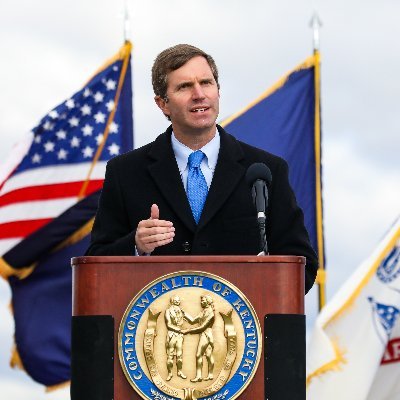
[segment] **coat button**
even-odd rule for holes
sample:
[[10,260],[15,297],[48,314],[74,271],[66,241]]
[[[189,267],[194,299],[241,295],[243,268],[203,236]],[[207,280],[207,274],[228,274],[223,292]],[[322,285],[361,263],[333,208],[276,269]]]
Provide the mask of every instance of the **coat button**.
[[191,247],[189,242],[187,241],[183,243],[182,246],[183,249],[185,253],[187,253],[191,251]]

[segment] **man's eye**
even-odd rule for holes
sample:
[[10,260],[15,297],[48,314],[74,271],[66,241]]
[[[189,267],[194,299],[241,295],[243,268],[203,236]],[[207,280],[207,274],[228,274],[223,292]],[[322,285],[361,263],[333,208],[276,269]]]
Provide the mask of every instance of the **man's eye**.
[[190,85],[188,84],[183,84],[179,86],[178,90],[184,90],[188,88],[189,88]]

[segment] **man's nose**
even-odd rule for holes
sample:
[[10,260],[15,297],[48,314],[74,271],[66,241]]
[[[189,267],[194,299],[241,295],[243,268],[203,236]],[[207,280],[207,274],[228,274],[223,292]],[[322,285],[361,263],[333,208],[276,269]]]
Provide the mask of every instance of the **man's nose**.
[[196,83],[193,87],[192,97],[195,99],[201,99],[205,98],[205,94],[203,89],[201,85],[198,83]]

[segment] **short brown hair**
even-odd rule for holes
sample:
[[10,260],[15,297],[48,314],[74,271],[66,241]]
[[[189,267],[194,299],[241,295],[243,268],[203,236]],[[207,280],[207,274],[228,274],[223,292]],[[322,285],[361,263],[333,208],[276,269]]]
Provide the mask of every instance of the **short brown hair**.
[[167,85],[168,87],[167,77],[168,73],[178,69],[191,59],[197,56],[201,56],[205,58],[209,65],[219,90],[218,71],[214,59],[209,55],[200,49],[188,44],[178,44],[163,51],[159,54],[154,62],[152,69],[152,82],[154,94],[164,99],[167,99]]

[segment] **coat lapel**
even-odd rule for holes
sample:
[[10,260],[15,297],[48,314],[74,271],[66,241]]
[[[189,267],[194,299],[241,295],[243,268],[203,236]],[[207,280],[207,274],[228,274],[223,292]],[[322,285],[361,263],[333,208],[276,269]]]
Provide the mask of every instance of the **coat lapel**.
[[220,134],[220,149],[217,163],[209,193],[200,219],[198,229],[200,229],[206,225],[223,205],[236,187],[238,183],[242,180],[246,170],[246,168],[241,164],[239,162],[244,156],[241,148],[235,139],[229,135],[220,127],[218,127]]
[[149,172],[159,189],[161,194],[188,229],[195,232],[196,226],[184,188],[181,180],[179,171],[171,144],[171,135],[172,129],[168,127],[168,130],[157,138],[148,155],[155,161],[149,164],[148,168]]

